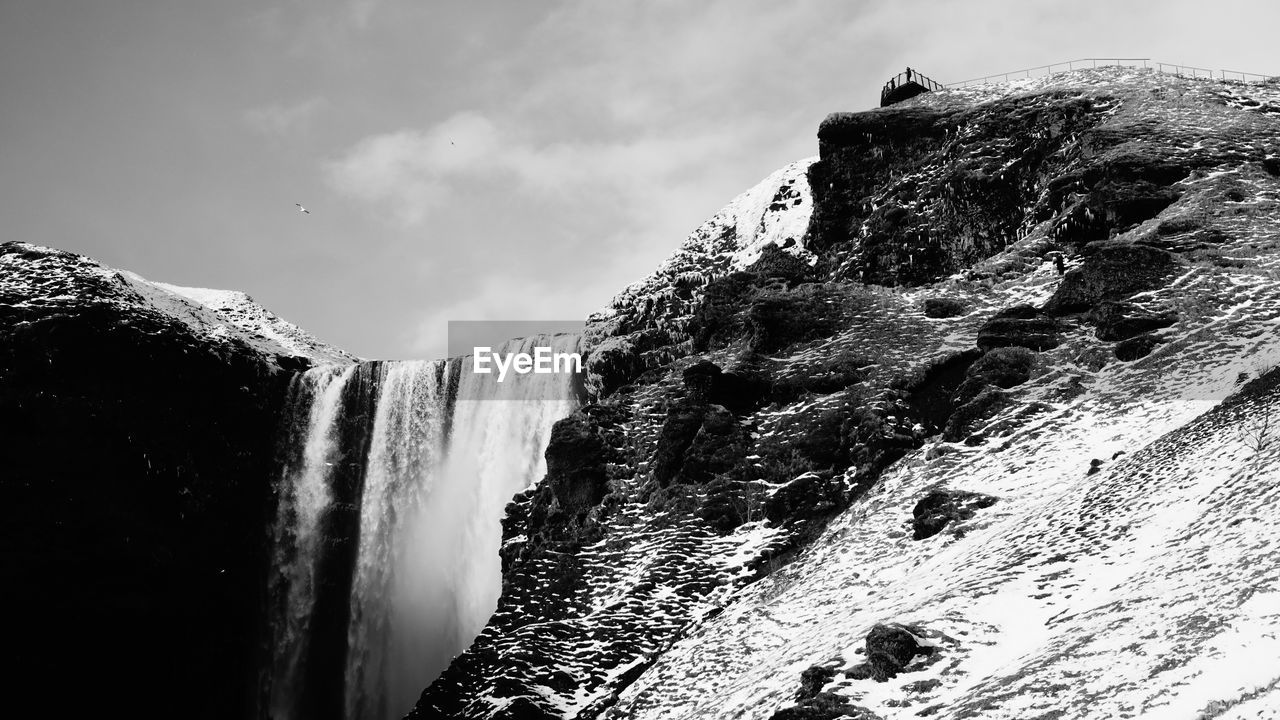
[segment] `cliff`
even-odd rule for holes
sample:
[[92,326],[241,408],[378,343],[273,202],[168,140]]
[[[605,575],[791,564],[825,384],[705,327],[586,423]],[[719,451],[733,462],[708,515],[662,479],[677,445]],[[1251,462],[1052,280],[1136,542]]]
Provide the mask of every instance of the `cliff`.
[[257,306],[243,295],[154,284],[70,253],[13,242],[0,245],[0,507],[10,625],[7,654],[15,661],[12,691],[55,708],[57,714],[112,709],[136,716],[241,717],[250,715],[257,672],[279,412],[293,370],[348,358]]
[[593,402],[559,425],[548,449],[548,477],[507,508],[503,597],[487,629],[420,700],[414,718],[1051,717],[1186,716],[1206,708],[1238,718],[1277,705],[1274,658],[1280,658],[1277,552],[1274,417],[1280,211],[1280,88],[1106,69],[921,96],[888,109],[831,115],[818,130],[820,157],[782,169],[699,228],[659,271],[622,292],[590,325]]

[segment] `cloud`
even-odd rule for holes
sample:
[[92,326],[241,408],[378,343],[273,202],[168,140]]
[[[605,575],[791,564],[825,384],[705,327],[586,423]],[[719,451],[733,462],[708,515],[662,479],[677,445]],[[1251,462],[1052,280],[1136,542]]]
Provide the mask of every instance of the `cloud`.
[[403,226],[421,225],[433,209],[449,198],[451,191],[450,179],[461,176],[491,174],[498,165],[493,158],[500,157],[502,141],[494,124],[484,116],[474,113],[461,113],[425,130],[407,129],[364,137],[338,158],[326,164],[326,176],[331,186],[341,193],[371,205],[390,221]]
[[374,15],[382,4],[382,0],[349,0],[347,4],[347,12],[351,22],[357,29],[364,29],[368,27]]
[[317,115],[327,108],[328,102],[325,98],[317,96],[292,104],[275,104],[247,110],[243,115],[244,122],[255,131],[273,138],[285,138],[308,134]]

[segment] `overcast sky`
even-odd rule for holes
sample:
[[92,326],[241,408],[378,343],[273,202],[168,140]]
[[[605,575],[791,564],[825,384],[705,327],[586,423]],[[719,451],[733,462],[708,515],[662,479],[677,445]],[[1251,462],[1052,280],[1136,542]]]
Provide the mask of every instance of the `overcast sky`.
[[159,281],[240,290],[331,343],[370,358],[436,357],[444,353],[447,320],[580,319],[660,262],[700,222],[776,168],[816,152],[815,129],[827,112],[873,108],[882,82],[909,64],[942,83],[1078,57],[1130,56],[1260,73],[1280,73],[1274,34],[1280,15],[1275,1],[1168,2],[942,2],[599,0],[594,2],[350,0],[0,0],[0,237],[73,250]]

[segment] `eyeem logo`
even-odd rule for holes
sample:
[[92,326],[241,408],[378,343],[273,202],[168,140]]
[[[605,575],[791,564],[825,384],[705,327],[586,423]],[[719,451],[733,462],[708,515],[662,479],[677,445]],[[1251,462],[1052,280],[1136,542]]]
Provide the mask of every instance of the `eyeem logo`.
[[509,371],[522,375],[529,374],[582,373],[581,355],[577,352],[559,352],[548,346],[535,346],[532,352],[494,352],[490,346],[473,347],[472,358],[473,372],[479,374],[491,374],[496,370],[499,384],[505,380]]
[[449,361],[447,371],[451,374],[447,381],[456,384],[458,400],[477,401],[583,401],[586,390],[586,363],[588,353],[582,340],[585,324],[581,321],[449,321]]

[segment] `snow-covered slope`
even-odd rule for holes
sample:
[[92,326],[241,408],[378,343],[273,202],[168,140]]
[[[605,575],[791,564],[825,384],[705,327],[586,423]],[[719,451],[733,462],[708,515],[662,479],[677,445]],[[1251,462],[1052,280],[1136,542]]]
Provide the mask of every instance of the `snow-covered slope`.
[[[669,348],[687,343],[694,314],[709,282],[757,262],[765,248],[773,245],[811,265],[817,258],[803,246],[813,204],[806,173],[816,156],[786,165],[734,199],[710,219],[694,230],[675,252],[649,275],[620,291],[606,308],[590,316],[587,337],[593,347],[593,359],[588,370],[589,382],[597,393],[610,389],[611,359],[620,355],[641,356],[647,368],[672,360]],[[658,352],[647,355],[646,350],[661,346]]]
[[[547,450],[574,462],[513,503],[504,524],[504,594],[490,627],[423,697],[412,717],[433,718],[1117,718],[1273,717],[1280,708],[1280,532],[1272,519],[1280,505],[1280,374],[1270,372],[1280,357],[1280,86],[1185,79],[1123,69],[1101,69],[1003,85],[927,94],[889,109],[834,115],[820,129],[821,156],[781,170],[702,226],[656,274],[628,288],[592,322],[596,401],[573,417],[580,432]],[[982,498],[930,536],[920,531],[932,497],[974,497]],[[879,673],[885,631],[910,651],[900,673]],[[578,484],[606,478],[594,502]],[[785,187],[800,203],[775,202]]]
[[774,244],[810,262],[815,258],[803,246],[813,203],[805,173],[817,157],[810,157],[790,164],[773,173],[752,188],[741,194],[691,233],[678,249],[646,277],[619,292],[608,307],[592,316],[592,321],[603,321],[622,313],[637,313],[643,305],[656,303],[674,294],[682,287],[701,287],[710,279],[747,266],[757,260],[766,245]]
[[[1118,240],[1178,239],[1179,223],[1214,228],[1217,245],[1200,247],[1169,285],[1131,299],[1146,307],[1177,308],[1181,315],[1152,354],[1129,364],[1109,360],[1106,344],[1077,327],[1059,348],[1040,354],[1033,379],[1017,390],[1017,404],[992,419],[981,444],[934,442],[898,461],[871,491],[839,517],[796,562],[749,587],[724,612],[678,643],[620,697],[612,718],[764,718],[797,702],[802,672],[817,665],[832,671],[823,689],[881,718],[1173,718],[1280,717],[1280,524],[1280,376],[1273,371],[1280,357],[1280,179],[1245,163],[1227,162],[1179,182],[1180,199]],[[1276,158],[1280,123],[1257,135],[1233,135],[1222,106],[1280,119],[1280,91],[1273,85],[1179,81],[1120,70],[923,96],[918,103],[942,106],[1050,89],[1151,92],[1183,98],[1170,108],[1128,106],[1174,134],[1185,133],[1187,154],[1224,142],[1241,155]],[[879,623],[906,624],[937,650],[885,683],[843,675],[867,659],[864,638]],[[958,275],[947,288],[965,298],[974,317],[1018,303],[1041,304],[1056,290],[1060,278],[1049,263],[1029,271],[997,275],[997,283],[980,290]],[[995,505],[929,539],[912,540],[911,525],[916,502],[939,487],[996,496]],[[1005,269],[1054,226],[1048,222],[981,267]],[[961,317],[937,343],[942,349],[978,330]],[[904,311],[937,290],[899,292]]]

